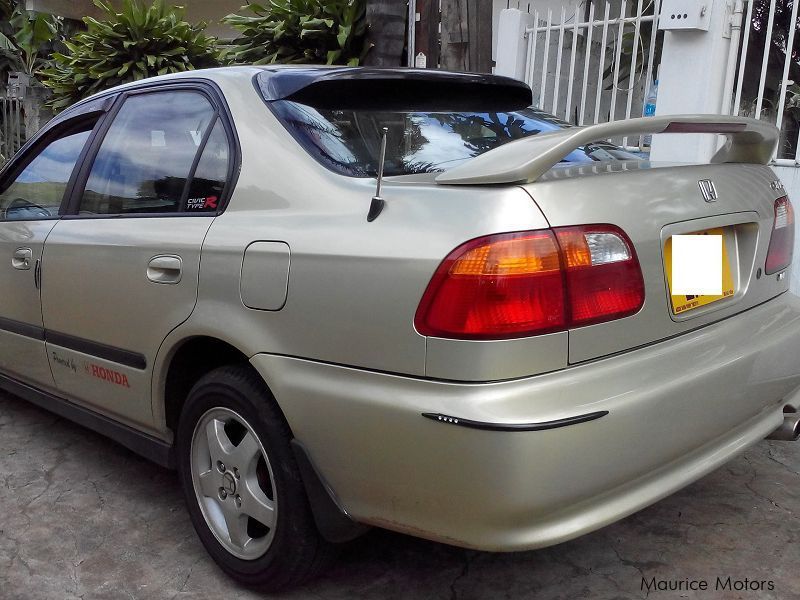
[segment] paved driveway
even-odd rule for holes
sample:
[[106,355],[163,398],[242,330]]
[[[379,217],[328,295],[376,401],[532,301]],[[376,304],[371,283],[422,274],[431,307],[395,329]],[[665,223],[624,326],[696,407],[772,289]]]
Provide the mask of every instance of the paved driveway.
[[[600,599],[648,597],[642,580],[707,581],[709,592],[649,591],[649,598],[800,598],[800,444],[764,442],[732,463],[677,494],[617,524],[583,538],[542,551],[512,554],[491,554],[463,550],[382,531],[374,531],[345,549],[336,566],[325,577],[282,597],[318,599],[412,599],[585,598]],[[0,596],[1,600],[75,599],[247,599],[264,597],[234,585],[212,564],[197,540],[183,506],[174,474],[152,465],[106,439],[12,397],[0,393]],[[714,590],[719,576],[724,587],[748,586],[750,590]]]

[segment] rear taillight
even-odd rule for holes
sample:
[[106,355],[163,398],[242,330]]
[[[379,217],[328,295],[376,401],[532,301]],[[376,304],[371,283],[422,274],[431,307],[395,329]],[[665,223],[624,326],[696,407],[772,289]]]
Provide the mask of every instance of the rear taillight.
[[774,205],[775,219],[771,236],[765,268],[766,274],[773,274],[786,268],[791,265],[794,245],[794,231],[795,227],[793,207],[788,197],[783,197],[776,200]]
[[542,231],[504,234],[484,237],[464,244],[451,253],[440,266],[429,285],[418,309],[415,322],[418,331],[424,335],[473,339],[520,337],[535,332],[545,332],[564,328],[565,322],[563,279],[558,246],[553,231]]
[[620,229],[609,226],[590,226],[559,229],[555,231],[564,256],[567,294],[571,317],[571,326],[587,325],[629,316],[639,311],[644,302],[644,285],[640,266],[632,245]]
[[415,316],[415,327],[423,335],[462,339],[505,339],[553,332],[628,316],[638,311],[644,302],[644,288],[640,267],[631,243],[621,230],[610,224],[492,235],[473,240],[457,248],[440,264],[425,293]]

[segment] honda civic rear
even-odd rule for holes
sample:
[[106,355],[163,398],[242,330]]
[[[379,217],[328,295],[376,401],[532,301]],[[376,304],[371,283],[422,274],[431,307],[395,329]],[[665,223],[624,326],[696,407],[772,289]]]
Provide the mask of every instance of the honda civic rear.
[[[354,216],[361,205],[363,226],[348,225],[351,235],[337,239],[336,254],[356,257],[320,290],[322,244],[292,245],[292,284],[295,289],[317,289],[349,307],[346,357],[325,355],[324,345],[288,353],[261,352],[250,360],[272,388],[298,441],[303,445],[341,509],[354,520],[455,544],[489,550],[519,550],[555,544],[613,522],[689,484],[781,427],[787,414],[800,408],[800,301],[788,292],[795,214],[782,186],[767,164],[777,142],[776,128],[754,120],[702,115],[649,118],[576,129],[528,107],[519,85],[499,78],[452,78],[453,94],[447,98],[425,94],[427,74],[406,73],[405,94],[390,95],[382,74],[369,74],[369,85],[382,106],[372,106],[355,71],[342,81],[327,73],[301,90],[282,87],[280,70],[257,77],[265,102],[306,153],[332,173],[327,180],[343,191],[348,178]],[[725,140],[709,165],[660,165],[638,159],[604,140],[659,133],[715,133]],[[674,287],[680,261],[675,245],[683,237],[704,238],[718,249],[719,292],[685,292]],[[328,332],[342,311],[316,314],[314,301],[294,300],[307,325]],[[366,203],[369,175],[387,178]]]

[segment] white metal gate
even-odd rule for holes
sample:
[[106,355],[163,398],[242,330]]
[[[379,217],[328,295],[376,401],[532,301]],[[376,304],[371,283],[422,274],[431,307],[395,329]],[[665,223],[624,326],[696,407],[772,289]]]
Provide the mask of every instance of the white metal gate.
[[734,27],[732,42],[738,50],[738,61],[735,80],[728,83],[733,89],[726,90],[726,97],[731,99],[731,114],[751,117],[772,121],[781,131],[781,139],[774,161],[777,166],[800,167],[800,84],[800,63],[797,57],[800,48],[796,48],[798,21],[798,0],[765,0],[761,2],[737,0],[735,10],[736,18],[741,20],[741,28]]
[[560,17],[549,10],[545,14],[533,13],[533,25],[527,29],[527,51],[525,81],[532,87],[535,106],[574,124],[583,125],[642,116],[648,92],[658,65],[662,33],[658,31],[657,23],[661,0],[624,0],[612,9],[612,2],[589,4],[588,14],[567,16],[566,8],[561,8]]
[[24,134],[23,136],[24,123],[22,107],[22,100],[18,98],[6,97],[0,97],[0,165],[13,156],[21,147],[24,143]]

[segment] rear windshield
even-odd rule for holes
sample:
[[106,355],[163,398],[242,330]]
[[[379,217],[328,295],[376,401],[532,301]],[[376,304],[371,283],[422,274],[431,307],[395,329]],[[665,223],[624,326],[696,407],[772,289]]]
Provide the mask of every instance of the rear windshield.
[[[548,114],[531,108],[506,112],[487,112],[479,111],[417,112],[322,109],[287,100],[278,100],[270,103],[275,113],[298,142],[316,159],[329,169],[344,175],[356,177],[371,177],[376,176],[382,128],[388,128],[385,175],[394,176],[444,171],[509,142],[540,133],[561,129],[571,125]],[[638,160],[636,156],[606,142],[596,142],[574,151],[562,162],[571,163],[617,160]]]

